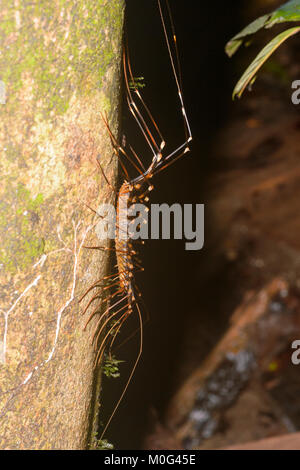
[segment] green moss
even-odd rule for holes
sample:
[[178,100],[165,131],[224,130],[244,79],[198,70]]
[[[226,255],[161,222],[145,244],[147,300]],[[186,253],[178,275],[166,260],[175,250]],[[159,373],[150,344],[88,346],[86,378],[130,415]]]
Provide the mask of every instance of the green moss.
[[107,440],[106,439],[98,440],[100,439],[95,439],[90,447],[91,450],[112,450],[114,449],[114,445]]
[[39,208],[43,201],[43,196],[40,192],[34,199],[31,199],[30,191],[21,183],[19,183],[17,187],[17,198],[25,209],[31,210],[35,210]]
[[[122,19],[120,5],[121,0],[78,0],[75,4],[66,0],[60,0],[56,3],[51,0],[23,0],[17,8],[13,2],[6,2],[2,12],[3,17],[0,23],[0,42],[1,46],[0,65],[0,79],[5,82],[8,94],[7,104],[0,111],[7,112],[7,106],[13,107],[18,105],[17,93],[23,85],[24,79],[29,77],[34,80],[33,92],[35,100],[43,111],[43,116],[48,118],[50,111],[54,110],[56,114],[63,113],[68,109],[70,97],[75,93],[83,95],[88,94],[101,87],[103,77],[109,67],[113,62],[115,55],[115,47],[113,41],[120,32]],[[17,29],[16,20],[16,9],[20,12],[21,29]],[[108,24],[110,35],[106,34]]]
[[39,215],[43,198],[42,194],[38,194],[35,198],[31,198],[30,191],[20,183],[14,191],[9,181],[5,196],[0,204],[0,231],[1,235],[0,262],[8,271],[14,273],[19,269],[24,269],[29,265],[44,252],[44,241],[39,232],[38,227]]

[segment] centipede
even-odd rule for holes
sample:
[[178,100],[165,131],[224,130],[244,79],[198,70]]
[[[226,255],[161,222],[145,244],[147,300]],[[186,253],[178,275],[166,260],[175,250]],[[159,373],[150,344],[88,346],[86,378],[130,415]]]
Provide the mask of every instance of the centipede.
[[[182,118],[184,139],[182,143],[174,149],[166,153],[166,142],[157,123],[143,97],[138,78],[135,78],[130,61],[128,43],[126,37],[122,55],[122,64],[126,99],[129,111],[136,124],[137,130],[141,133],[147,148],[151,153],[150,164],[146,165],[143,158],[138,154],[130,144],[125,146],[120,144],[117,137],[113,134],[106,114],[100,112],[101,118],[110,138],[113,151],[119,162],[123,176],[119,189],[115,190],[105,174],[98,158],[97,162],[100,171],[106,182],[115,193],[117,221],[121,219],[124,203],[129,204],[143,203],[147,205],[150,201],[150,195],[154,188],[152,181],[156,174],[166,169],[190,151],[190,146],[192,139],[192,134],[183,99],[181,72],[175,27],[170,6],[168,0],[157,0],[157,6],[173,77],[175,81]],[[101,278],[93,283],[80,298],[79,302],[83,301],[90,292],[95,292],[85,306],[82,312],[84,316],[91,309],[85,323],[84,330],[97,315],[92,337],[96,349],[94,366],[99,366],[103,360],[103,356],[112,357],[115,340],[121,330],[124,323],[128,318],[136,313],[138,321],[139,343],[137,355],[125,386],[101,434],[100,439],[104,436],[122,400],[133,377],[143,351],[143,318],[140,303],[141,293],[135,281],[135,274],[144,270],[138,255],[137,242],[129,237],[122,236],[122,226],[116,225],[114,243],[113,247],[88,246],[84,248],[95,250],[110,250],[114,255],[115,259],[114,272]],[[137,173],[134,177],[130,177],[128,166]],[[134,222],[133,218],[129,224]]]

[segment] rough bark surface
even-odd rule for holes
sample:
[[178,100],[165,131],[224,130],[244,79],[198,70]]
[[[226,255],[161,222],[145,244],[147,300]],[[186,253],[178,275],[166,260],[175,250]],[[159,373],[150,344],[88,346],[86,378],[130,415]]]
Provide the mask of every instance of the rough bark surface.
[[95,215],[85,204],[96,209],[99,203],[113,201],[114,195],[99,173],[95,160],[98,156],[110,181],[116,180],[117,163],[113,157],[109,139],[100,118],[100,111],[107,112],[113,130],[117,132],[120,82],[120,55],[124,5],[123,0],[14,0],[1,3],[0,20],[0,73],[1,87],[0,122],[1,174],[0,197],[0,314],[0,449],[77,449],[86,447],[91,433],[93,416],[97,407],[91,404],[98,380],[92,368],[94,353],[90,339],[94,324],[84,333],[82,309],[77,300],[88,286],[106,272],[108,265],[108,255],[84,249],[84,245],[99,244],[95,228]]

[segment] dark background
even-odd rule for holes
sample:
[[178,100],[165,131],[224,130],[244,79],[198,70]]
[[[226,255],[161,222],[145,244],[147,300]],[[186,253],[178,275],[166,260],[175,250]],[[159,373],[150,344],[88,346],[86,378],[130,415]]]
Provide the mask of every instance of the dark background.
[[[207,2],[171,0],[170,4],[176,29],[182,70],[184,99],[194,139],[191,147],[192,152],[158,175],[153,182],[155,189],[151,196],[151,203],[204,203],[209,212],[209,198],[206,194],[206,184],[218,164],[214,159],[211,149],[218,130],[227,119],[233,106],[231,99],[232,89],[241,72],[235,60],[229,60],[224,52],[225,43],[244,26],[250,18],[243,17],[246,1]],[[163,411],[174,390],[174,373],[180,360],[182,335],[189,322],[189,313],[197,308],[204,285],[200,285],[201,275],[206,269],[208,263],[205,248],[199,252],[184,250],[184,241],[149,241],[141,251],[145,272],[137,278],[145,306],[141,305],[144,317],[149,319],[145,326],[143,355],[129,389],[105,437],[118,449],[136,449],[140,447],[154,411],[160,420],[163,416]],[[144,76],[146,85],[143,95],[162,131],[167,143],[167,151],[171,151],[184,141],[183,126],[178,98],[164,39],[156,0],[126,0],[126,31],[134,76]],[[116,353],[117,357],[126,361],[125,365],[121,365],[121,379],[104,381],[104,392],[102,398],[108,416],[119,396],[129,374],[138,346],[137,336]],[[151,157],[136,125],[123,105],[123,132],[142,160],[147,162]],[[136,317],[123,332],[125,336],[139,326]],[[205,237],[209,238],[211,228],[206,222]],[[105,424],[107,417],[103,413],[100,417]],[[218,297],[218,289],[211,295]]]

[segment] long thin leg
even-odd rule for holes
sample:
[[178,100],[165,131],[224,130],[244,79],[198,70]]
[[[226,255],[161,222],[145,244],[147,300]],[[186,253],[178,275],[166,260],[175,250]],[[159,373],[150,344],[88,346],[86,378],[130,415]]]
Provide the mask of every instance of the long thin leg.
[[109,347],[109,354],[111,354],[111,350],[113,346],[115,340],[120,330],[123,325],[123,324],[126,320],[127,316],[125,319],[124,317],[118,326],[115,332],[112,340]]
[[110,136],[112,145],[115,153],[118,158],[123,171],[128,181],[130,179],[129,176],[129,175],[124,164],[121,159],[119,154],[119,150],[124,152],[122,148],[118,145],[117,141],[112,132],[106,119],[102,113],[100,111],[100,115],[107,130]]
[[[190,151],[190,150],[187,146],[184,151],[180,153],[177,157],[167,163],[163,165],[164,162],[161,162],[161,165],[157,165],[155,172],[154,170],[154,175],[155,175],[161,171],[165,169],[177,161],[177,160]],[[167,159],[171,157],[169,157],[164,160],[169,160]],[[162,165],[164,166],[161,166]]]
[[[107,338],[108,338],[112,331],[115,327],[115,325],[113,325],[108,331],[105,336],[101,343],[101,345],[96,356],[95,360],[95,364],[99,364],[101,360],[103,352],[104,352]],[[129,297],[128,294],[127,296],[122,298],[121,301],[122,301]],[[112,316],[109,317],[112,318]]]
[[158,0],[158,5],[162,23],[166,42],[173,71],[174,76],[176,84],[181,105],[182,109],[182,113],[185,125],[187,129],[187,144],[192,138],[191,130],[188,119],[185,110],[183,99],[181,86],[180,67],[178,51],[177,46],[177,41],[173,21],[172,19],[170,7],[167,0],[168,12],[169,16],[172,30],[173,34],[173,38],[176,54],[177,61],[179,72],[179,78],[176,70],[175,63],[172,52],[170,44],[169,36],[167,32],[165,19],[163,14],[160,0]]
[[[159,147],[151,132],[145,121],[134,100],[132,96],[128,79],[127,70],[127,66],[125,54],[124,50],[123,57],[123,63],[124,75],[127,92],[127,101],[129,108],[148,144],[154,157],[158,154],[165,145],[163,138],[160,146]],[[130,74],[134,84],[134,79],[131,71],[131,67],[129,67]],[[152,116],[150,112],[149,113],[150,115],[154,122],[155,122]],[[154,127],[158,128],[156,122]],[[142,103],[144,103],[142,99],[141,97]],[[137,92],[137,89],[134,90]]]
[[142,317],[138,304],[136,304],[138,314],[140,329],[140,341],[138,353],[130,374],[126,384],[120,397],[108,421],[105,426],[104,430],[102,432],[100,439],[102,439],[104,435],[120,404],[126,392],[134,374],[141,356],[143,348],[143,326]]
[[[89,324],[91,320],[99,311],[99,305],[90,315],[88,318],[84,327],[83,330],[86,330],[87,325]],[[113,308],[121,302],[117,302],[112,306],[108,307],[105,311],[105,312],[100,315],[99,320],[100,321],[102,317],[103,317]],[[112,299],[121,293],[122,290],[120,288],[118,291],[113,294],[109,296],[108,296],[106,300],[110,300]]]
[[[141,293],[137,285],[134,282],[135,291],[137,291],[138,292],[139,300],[141,300],[146,311],[147,316],[145,320],[143,320],[143,325],[146,325],[150,319],[150,316],[147,308],[141,296]],[[116,346],[116,350],[120,349],[123,346],[133,337],[135,336],[138,331],[139,333],[139,328],[133,331],[130,335],[119,344]],[[123,319],[122,324],[119,325],[115,335],[112,341],[111,342],[109,351],[110,353],[116,338],[117,334],[121,328],[122,325],[125,320],[124,321]]]
[[[109,316],[101,326],[99,330],[98,331],[99,326],[99,322],[98,324],[94,331],[93,336],[93,342],[94,340],[96,345],[97,344],[99,337],[100,339],[101,334],[108,322],[109,322],[123,310],[127,307],[127,304],[123,306],[115,312]],[[115,324],[114,327],[115,329]],[[96,335],[97,333],[97,337]]]
[[[126,55],[127,61],[124,62],[124,55],[123,58],[124,70],[126,85],[127,90],[131,101],[133,101],[131,92],[130,87],[128,83],[126,67],[127,66],[131,81],[134,87],[134,91],[136,95],[137,95],[150,119],[156,131],[160,138],[161,142],[159,148],[155,140],[155,145],[158,152],[160,147],[161,151],[163,149],[165,145],[165,141],[159,128],[153,117],[152,113],[143,99],[136,85],[132,71],[129,55],[128,44],[126,40]],[[146,125],[147,131],[148,129]]]
[[[131,183],[128,173],[120,157],[119,152],[121,152],[124,157],[131,163],[138,172],[142,180],[151,187],[148,180],[145,176],[146,170],[137,154],[130,145],[130,149],[134,157],[138,164],[136,164],[132,158],[125,151],[119,144],[117,140],[113,134],[106,117],[105,119],[102,113],[101,114],[102,119],[109,133],[114,150],[120,162],[123,171],[126,177],[129,184]],[[101,169],[102,173],[104,173],[102,169]]]
[[[115,282],[114,282],[103,288],[102,289],[101,293],[98,293],[93,296],[89,301],[82,313],[82,315],[84,315],[89,307],[94,301],[95,300],[102,297],[103,292],[119,284],[119,281]],[[116,280],[118,277],[117,275],[117,277]]]
[[105,180],[112,190],[114,194],[115,193],[116,195],[116,192],[115,187],[114,189],[112,185],[109,181],[98,159],[96,159],[98,165]]
[[176,57],[177,66],[178,74],[177,72],[180,88],[182,91],[182,76],[180,63],[179,56],[178,48],[177,43],[177,38],[174,23],[172,16],[170,7],[169,2],[169,0],[166,0],[166,3],[168,11],[169,18],[171,26],[172,33],[175,51]]
[[[185,142],[178,147],[166,156],[162,156],[162,150],[165,144],[165,142],[153,117],[136,86],[131,68],[128,51],[123,53],[123,63],[125,80],[127,92],[127,97],[129,108],[135,119],[153,153],[153,159],[151,164],[148,169],[144,172],[144,177],[149,177],[168,160],[172,159],[176,160],[189,151],[189,144],[192,140],[192,136],[189,122],[186,113],[183,98],[181,80],[181,73],[176,35],[170,7],[167,0],[167,8],[168,16],[171,27],[174,53],[172,49],[168,31],[167,30],[166,22],[160,0],[158,0],[158,6],[169,56],[176,85],[181,107],[185,132]],[[156,131],[162,140],[160,147],[159,147],[142,115],[133,99],[128,78],[128,72],[134,87],[134,91],[138,96]],[[132,180],[133,184],[140,181],[140,176]]]
[[[130,162],[142,176],[143,172],[139,167],[130,157],[125,151],[119,144],[117,140],[113,134],[110,128],[107,118],[106,119],[102,113],[100,113],[102,119],[107,129],[110,136],[111,140],[115,153],[117,156],[119,160],[125,175],[128,181],[130,180],[129,175],[125,167],[123,162],[120,157],[119,152],[121,152],[126,159]],[[141,164],[140,160],[138,160],[138,163]]]
[[[83,299],[93,288],[97,287],[101,287],[101,284],[102,282],[115,277],[116,278],[117,278],[119,273],[113,273],[115,274],[105,276],[98,280],[89,287],[82,296],[79,300],[79,304]],[[125,270],[124,272],[126,272]]]
[[[96,357],[94,364],[96,366],[101,363],[102,358],[104,353],[105,353],[108,341],[107,341],[109,337],[112,333],[115,327],[115,325],[114,325],[112,326],[111,326],[108,332],[105,337],[101,343],[101,345]],[[123,318],[128,316],[129,312],[127,309],[126,312],[122,314],[122,315],[119,320],[123,320]],[[124,306],[127,307],[127,305]]]
[[129,255],[135,255],[136,253],[136,251],[132,250],[129,251],[121,250],[114,248],[105,247],[97,246],[84,246],[84,248],[94,250],[110,251],[117,252],[121,254]]

